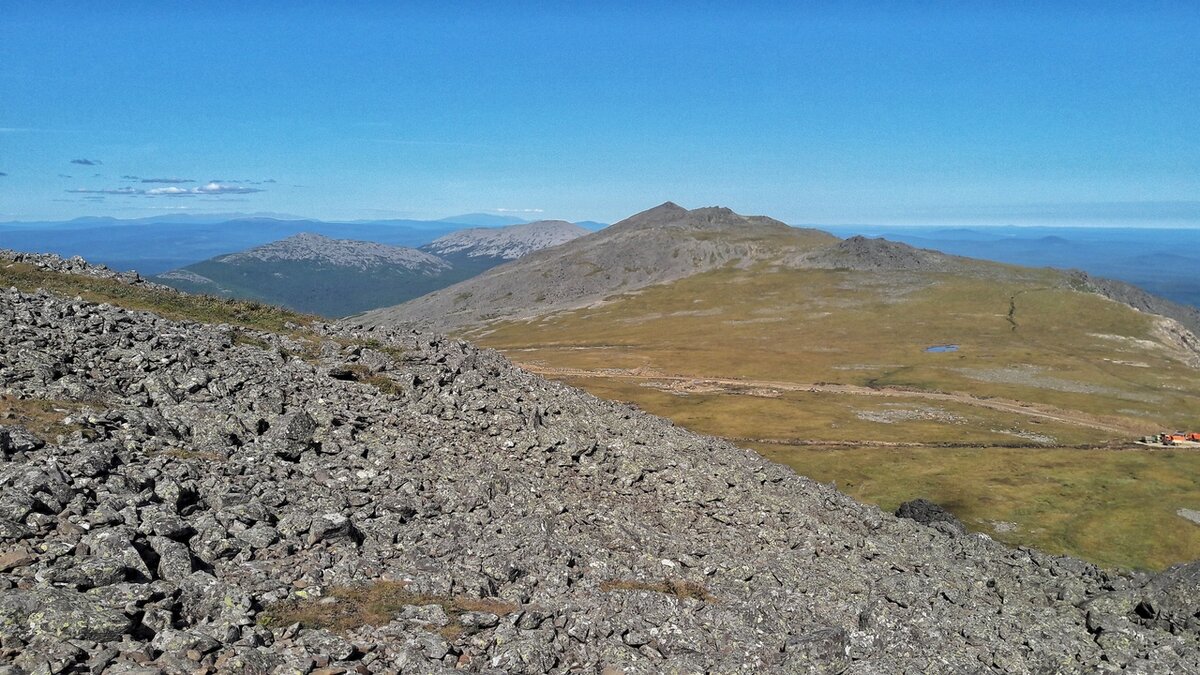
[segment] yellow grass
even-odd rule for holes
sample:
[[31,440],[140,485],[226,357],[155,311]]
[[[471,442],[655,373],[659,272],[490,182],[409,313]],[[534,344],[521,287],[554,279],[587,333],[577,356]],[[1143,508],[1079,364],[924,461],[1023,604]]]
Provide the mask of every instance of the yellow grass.
[[[1076,292],[1057,271],[1026,271],[1013,275],[994,265],[991,278],[932,273],[869,273],[831,270],[723,269],[532,321],[499,322],[467,332],[466,336],[604,397],[630,401],[695,430],[731,438],[888,508],[919,495],[943,502],[973,527],[988,530],[987,521],[1017,522],[1017,528],[996,537],[1107,563],[1153,568],[1200,557],[1200,527],[1174,515],[1178,508],[1200,509],[1200,498],[1190,477],[1200,475],[1200,455],[1108,450],[1160,429],[1200,427],[1200,373],[1155,336],[1155,318],[1092,294]],[[856,393],[809,391],[799,385],[844,384]],[[926,346],[959,344],[958,352],[928,353]],[[706,378],[737,380],[745,386],[708,386]],[[841,450],[817,450],[813,444],[838,444]],[[933,400],[948,392],[954,400]]]

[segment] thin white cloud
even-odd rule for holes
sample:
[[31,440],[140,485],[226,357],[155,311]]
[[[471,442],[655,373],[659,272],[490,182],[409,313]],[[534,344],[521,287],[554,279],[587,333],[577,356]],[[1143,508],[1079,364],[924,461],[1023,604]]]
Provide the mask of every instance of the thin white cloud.
[[191,190],[186,188],[176,187],[164,187],[162,188],[155,188],[144,191],[144,194],[151,196],[174,196],[191,195],[196,194]]
[[150,178],[140,179],[141,184],[142,183],[180,184],[196,182],[192,179],[187,179],[173,177],[169,178]]
[[216,182],[210,182],[205,185],[193,188],[180,187],[175,185],[148,189],[139,189],[131,187],[125,187],[100,189],[77,188],[66,191],[75,194],[140,196],[149,197],[183,197],[204,196],[217,199],[227,195],[242,195],[263,192],[263,189],[251,187],[224,184]]
[[211,195],[224,194],[246,194],[262,192],[262,189],[233,185],[224,184],[216,182],[210,182],[203,186],[194,189],[194,193]]
[[67,192],[77,194],[121,195],[137,195],[142,194],[142,191],[131,188],[95,189],[76,188],[76,189],[67,190]]
[[496,208],[492,210],[494,211],[502,213],[543,213],[545,209],[535,208],[516,209],[510,208]]

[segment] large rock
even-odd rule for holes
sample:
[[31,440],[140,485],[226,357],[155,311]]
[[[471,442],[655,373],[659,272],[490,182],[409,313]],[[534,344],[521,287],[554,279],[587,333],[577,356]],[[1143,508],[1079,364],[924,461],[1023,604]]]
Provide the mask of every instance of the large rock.
[[42,588],[30,590],[12,590],[0,592],[0,635],[26,640],[45,635],[61,638],[107,642],[119,640],[133,625],[133,621],[122,612],[110,609],[81,593],[64,589]]
[[940,505],[922,498],[918,498],[901,504],[894,513],[897,517],[910,519],[927,526],[933,526],[940,523],[956,531],[965,532],[966,528],[954,515]]

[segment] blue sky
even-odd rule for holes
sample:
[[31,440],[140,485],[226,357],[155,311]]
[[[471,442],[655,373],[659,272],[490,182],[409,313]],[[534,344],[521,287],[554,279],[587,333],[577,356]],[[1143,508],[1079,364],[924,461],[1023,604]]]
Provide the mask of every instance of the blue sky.
[[1200,225],[1200,11],[1194,3],[744,3],[399,3],[388,9],[373,3],[59,3],[4,0],[0,21],[0,220],[106,215],[136,217],[172,212],[283,212],[323,218],[427,218],[474,211],[613,221],[668,199],[691,207],[718,204],[799,223],[954,223]]

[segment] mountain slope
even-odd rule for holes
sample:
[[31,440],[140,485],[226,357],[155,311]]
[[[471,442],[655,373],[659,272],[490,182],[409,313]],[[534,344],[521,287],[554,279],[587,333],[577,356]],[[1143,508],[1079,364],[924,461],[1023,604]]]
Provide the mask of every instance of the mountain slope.
[[627,292],[732,264],[743,268],[783,254],[797,255],[837,239],[819,231],[796,229],[768,218],[741,216],[721,207],[688,210],[668,202],[596,232],[530,255],[469,280],[398,307],[372,311],[357,319],[371,325],[411,323],[441,330],[468,325],[497,316],[521,316],[589,304],[617,292]]
[[234,297],[251,298],[325,316],[339,316],[419,296],[453,281],[453,266],[447,261],[415,249],[354,240],[340,240],[309,233],[302,233],[266,245],[200,262],[156,277],[156,281],[187,291]]
[[[458,334],[500,350],[527,367],[585,388],[597,395],[631,402],[699,431],[736,440],[890,508],[919,493],[949,504],[974,527],[1016,543],[1035,545],[1115,563],[1155,567],[1200,556],[1200,530],[1176,514],[1200,499],[1200,482],[1176,482],[1171,476],[1192,474],[1194,458],[1147,453],[1115,454],[1101,448],[1167,429],[1200,427],[1200,345],[1187,312],[1125,286],[1104,284],[1068,271],[1026,268],[953,256],[878,239],[839,239],[765,220],[754,222],[717,209],[684,210],[669,204],[587,237],[501,267],[479,278],[402,306],[371,313],[366,319],[453,327]],[[999,499],[997,456],[1005,456],[1014,474],[1042,477],[1022,482]],[[829,448],[873,448],[859,460],[839,462]],[[897,464],[898,447],[929,460]],[[1108,493],[1120,508],[1100,506],[1095,493]],[[953,480],[940,478],[948,465],[958,467]],[[1113,474],[1139,477],[1113,485]],[[1014,524],[996,531],[993,521]]]
[[559,245],[587,234],[588,230],[564,221],[539,221],[497,228],[493,227],[482,227],[452,232],[420,248],[425,251],[446,259],[460,258],[514,260],[541,249]]
[[[318,662],[332,671],[437,672],[452,668],[514,672],[1090,672],[1118,668],[1144,672],[1192,672],[1200,666],[1194,611],[1195,564],[1154,576],[1118,573],[965,534],[952,521],[925,526],[881,512],[744,450],[516,369],[499,355],[442,338],[378,330],[365,332],[260,307],[248,325],[246,307],[158,291],[137,280],[44,256],[0,255],[0,375],[6,384],[0,484],[5,486],[0,534],[12,545],[0,570],[0,661],[27,672],[110,667],[115,671],[307,672]],[[139,308],[205,308],[206,323],[125,309],[131,303]],[[270,313],[280,333],[256,330]]]

